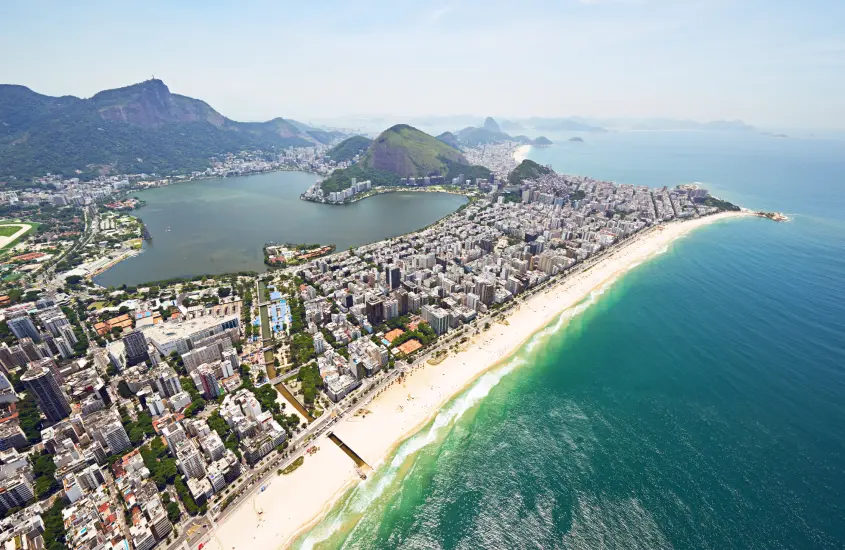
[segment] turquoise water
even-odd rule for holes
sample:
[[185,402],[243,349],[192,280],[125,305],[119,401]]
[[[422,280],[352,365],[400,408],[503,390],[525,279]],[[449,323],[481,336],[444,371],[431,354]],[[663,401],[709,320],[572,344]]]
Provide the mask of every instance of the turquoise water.
[[372,478],[347,494],[321,524],[296,542],[300,548],[840,548],[845,546],[845,245],[845,146],[836,142],[780,140],[751,135],[637,133],[592,137],[579,149],[575,143],[533,152],[531,157],[566,172],[582,173],[629,183],[659,185],[698,181],[747,206],[788,211],[794,220],[786,225],[753,218],[717,223],[684,237],[655,259],[641,265],[547,327],[507,363],[486,374],[398,450]]

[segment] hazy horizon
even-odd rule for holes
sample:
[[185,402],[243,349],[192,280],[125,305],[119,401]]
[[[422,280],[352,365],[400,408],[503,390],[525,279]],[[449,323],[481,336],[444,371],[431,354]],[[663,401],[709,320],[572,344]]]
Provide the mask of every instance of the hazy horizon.
[[176,93],[201,99],[234,120],[265,120],[280,116],[304,121],[352,118],[434,117],[438,113],[468,113],[478,117],[514,118],[579,116],[589,119],[631,118],[705,121],[738,119],[760,128],[841,129],[845,126],[845,5],[817,0],[795,5],[785,1],[673,0],[527,0],[518,5],[499,1],[455,0],[428,5],[367,0],[352,4],[325,2],[321,6],[259,1],[236,5],[213,5],[192,1],[173,6],[156,1],[130,6],[95,1],[70,4],[11,0],[0,5],[0,43],[9,54],[0,59],[0,82],[24,85],[41,94],[89,97],[99,91],[142,81],[156,75]]

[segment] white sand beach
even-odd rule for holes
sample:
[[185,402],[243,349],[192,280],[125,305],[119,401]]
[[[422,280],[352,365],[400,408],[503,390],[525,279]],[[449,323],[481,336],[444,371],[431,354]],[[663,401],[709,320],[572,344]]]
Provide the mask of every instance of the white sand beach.
[[[421,366],[412,371],[402,384],[394,383],[364,407],[368,412],[343,419],[332,430],[372,466],[378,468],[397,446],[430,421],[450,398],[469,386],[475,379],[517,350],[533,335],[594,292],[600,291],[627,271],[663,251],[675,240],[699,227],[723,220],[748,214],[731,212],[650,228],[613,249],[587,269],[572,273],[560,283],[526,299],[507,317],[507,324],[498,322],[472,339],[465,351],[451,354],[439,364]],[[219,550],[285,548],[299,534],[320,519],[349,487],[360,482],[351,460],[323,435],[314,442],[320,450],[312,456],[306,456],[303,466],[287,476],[274,476],[265,491],[247,500],[219,523],[207,547]]]
[[522,145],[516,148],[513,153],[513,157],[517,164],[521,163],[521,162],[527,158],[527,156],[531,149],[531,145]]

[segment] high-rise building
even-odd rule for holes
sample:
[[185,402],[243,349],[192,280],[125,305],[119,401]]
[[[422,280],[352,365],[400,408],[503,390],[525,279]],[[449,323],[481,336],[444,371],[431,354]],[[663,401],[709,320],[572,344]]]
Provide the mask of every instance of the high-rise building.
[[36,306],[38,310],[42,310],[50,308],[55,306],[55,302],[52,298],[48,297],[37,299]]
[[178,376],[174,370],[165,363],[154,369],[151,373],[154,377],[154,382],[157,389],[160,394],[165,397],[171,397],[182,391],[181,383]]
[[36,344],[34,340],[28,337],[23,338],[19,339],[19,345],[26,355],[29,361],[36,361],[42,359],[44,355],[42,351]]
[[51,309],[47,314],[40,314],[39,317],[44,327],[54,336],[61,336],[60,329],[63,326],[69,325],[69,321],[65,315],[60,311]]
[[13,362],[17,366],[24,366],[29,363],[29,359],[22,347],[18,344],[9,347],[9,356]]
[[11,353],[9,346],[4,342],[0,346],[0,368],[4,373],[8,374],[9,370],[16,366],[15,361]]
[[225,350],[222,354],[222,361],[228,362],[231,366],[233,370],[239,368],[240,364],[240,358],[238,354],[236,349],[232,348],[232,349]]
[[401,274],[399,267],[392,264],[385,268],[385,272],[387,285],[388,289],[392,290],[399,288],[400,284],[400,280]]
[[164,404],[160,395],[154,392],[148,397],[147,402],[147,406],[152,416],[159,416],[163,414],[165,410]]
[[368,321],[373,325],[379,324],[383,321],[384,315],[382,298],[372,298],[366,302],[366,313]]
[[417,294],[412,292],[408,294],[408,312],[414,312],[418,311],[421,307],[422,303],[420,296]]
[[63,379],[61,374],[59,370],[58,364],[52,358],[48,357],[44,357],[40,359],[31,363],[31,365],[42,366],[49,369],[53,373],[57,380],[59,384],[63,383]]
[[204,461],[201,454],[194,444],[192,440],[184,440],[177,444],[176,448],[176,452],[180,468],[183,473],[190,478],[200,478],[205,476],[205,472]]
[[127,368],[149,360],[149,356],[147,348],[147,342],[143,332],[139,330],[134,330],[121,339],[125,347],[126,357],[126,362]]
[[162,428],[162,434],[165,438],[168,448],[172,450],[181,442],[187,440],[187,435],[183,427],[178,423],[173,423]]
[[223,442],[217,432],[213,431],[211,433],[203,438],[200,443],[202,449],[208,457],[210,461],[216,461],[222,459],[226,450]]
[[25,310],[20,310],[7,315],[7,324],[12,333],[19,339],[24,338],[30,338],[36,342],[40,342],[40,335],[32,320]]
[[0,481],[0,513],[5,514],[8,510],[22,506],[35,497],[33,487],[26,475],[22,474],[18,474]]
[[67,398],[62,391],[53,372],[47,367],[34,365],[25,372],[21,379],[26,386],[34,395],[42,411],[50,421],[56,422],[68,416],[71,410]]
[[206,398],[211,399],[216,398],[220,393],[220,389],[213,369],[209,364],[204,364],[199,367],[196,372],[201,381],[202,391]]
[[441,335],[448,331],[449,323],[449,316],[447,312],[441,308],[430,305],[422,306],[421,316],[432,328],[436,334]]
[[384,315],[384,319],[389,320],[395,318],[399,316],[399,309],[398,300],[394,298],[387,298],[383,303]]
[[491,304],[494,298],[494,285],[489,282],[482,280],[477,280],[475,288],[475,294],[478,295],[482,303],[487,304]]
[[404,315],[408,313],[408,292],[405,288],[401,288],[395,291],[394,295],[398,303],[399,315]]
[[66,324],[59,327],[60,336],[66,340],[71,346],[77,344],[78,340],[74,332],[73,328],[70,324]]
[[69,358],[73,356],[74,351],[70,343],[66,341],[64,337],[53,338],[54,345],[55,344],[60,355],[65,359]]
[[105,409],[89,415],[84,418],[83,422],[86,430],[94,440],[98,441],[107,452],[112,455],[121,453],[127,449],[131,448],[131,443],[127,433],[122,424],[120,416],[112,409]]
[[317,355],[322,355],[325,351],[326,342],[324,336],[318,332],[313,339],[314,348]]

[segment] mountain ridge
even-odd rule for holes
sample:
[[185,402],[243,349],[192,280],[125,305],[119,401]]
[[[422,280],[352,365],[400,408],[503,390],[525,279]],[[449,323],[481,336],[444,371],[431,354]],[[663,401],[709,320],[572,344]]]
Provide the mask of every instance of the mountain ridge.
[[123,87],[101,91],[86,100],[72,96],[48,96],[19,85],[0,85],[0,177],[33,177],[51,173],[92,175],[105,172],[130,173],[145,172],[170,173],[203,169],[208,166],[210,157],[244,150],[271,149],[327,143],[341,134],[314,129],[302,130],[303,124],[279,117],[263,122],[238,122],[224,116],[204,101],[172,93],[162,80],[153,79]]

